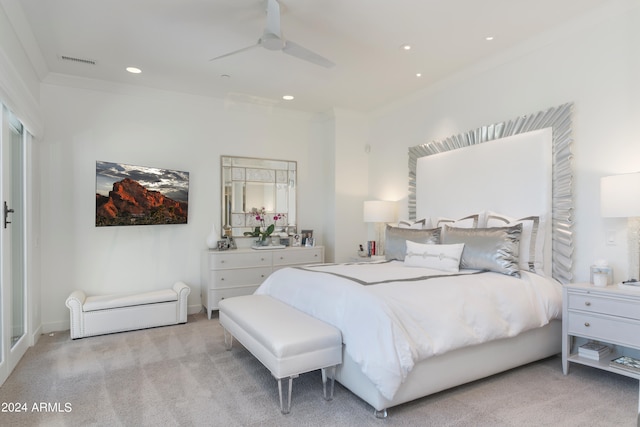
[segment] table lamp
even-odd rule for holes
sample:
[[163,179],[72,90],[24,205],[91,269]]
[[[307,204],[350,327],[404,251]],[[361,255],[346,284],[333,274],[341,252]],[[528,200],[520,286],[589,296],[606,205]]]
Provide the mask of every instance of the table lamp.
[[384,255],[384,233],[383,229],[386,223],[393,222],[396,220],[396,203],[391,201],[364,201],[364,212],[363,216],[364,222],[371,223],[375,223],[376,229],[376,247],[377,249],[375,255]]
[[639,238],[640,228],[640,172],[603,177],[601,179],[600,209],[602,217],[628,217],[629,270],[629,279],[640,279],[639,273],[640,265],[640,242]]

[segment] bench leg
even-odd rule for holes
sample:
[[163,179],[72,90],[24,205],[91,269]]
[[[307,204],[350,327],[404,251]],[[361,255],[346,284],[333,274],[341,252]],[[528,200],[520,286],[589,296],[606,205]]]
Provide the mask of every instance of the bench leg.
[[228,332],[224,327],[223,329],[224,333],[224,337],[225,347],[228,351],[232,349],[233,339],[233,338],[232,334]]
[[[335,376],[336,366],[332,366],[330,367],[321,369],[322,374],[323,390],[324,399],[328,401],[333,400],[334,390]],[[329,388],[329,393],[327,393],[327,369],[329,372],[330,383]]]
[[294,375],[287,378],[288,387],[287,394],[287,399],[286,406],[284,400],[283,402],[282,378],[277,379],[278,383],[278,387],[280,404],[281,413],[286,414],[290,413],[291,404],[292,388],[292,383],[294,378],[298,377],[298,375]]

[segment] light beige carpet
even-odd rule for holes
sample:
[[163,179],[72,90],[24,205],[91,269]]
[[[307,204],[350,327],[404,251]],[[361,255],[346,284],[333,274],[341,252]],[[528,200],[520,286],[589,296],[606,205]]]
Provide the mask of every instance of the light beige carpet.
[[204,314],[190,316],[187,324],[70,341],[68,331],[42,336],[35,347],[30,348],[14,372],[0,389],[0,403],[25,403],[27,412],[0,412],[0,426],[333,426],[637,426],[638,381],[574,364],[568,377],[562,374],[560,357],[554,357],[390,409],[387,420],[374,419],[372,408],[340,385],[336,384],[335,399],[329,402],[323,400],[320,372],[305,374],[294,380],[292,407],[290,415],[280,415],[276,382],[265,368],[235,341],[233,351],[225,351],[222,330],[217,319],[208,320]]

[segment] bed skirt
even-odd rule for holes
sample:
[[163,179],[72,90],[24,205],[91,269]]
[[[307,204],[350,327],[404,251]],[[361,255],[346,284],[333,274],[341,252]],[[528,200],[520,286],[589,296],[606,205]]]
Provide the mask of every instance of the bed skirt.
[[561,320],[553,320],[546,326],[524,332],[515,337],[497,340],[482,344],[454,350],[443,355],[431,357],[417,364],[413,369],[392,400],[385,399],[373,384],[362,372],[360,368],[343,349],[343,364],[338,367],[336,380],[372,406],[377,411],[382,411],[394,406],[479,379],[561,353],[562,324]]

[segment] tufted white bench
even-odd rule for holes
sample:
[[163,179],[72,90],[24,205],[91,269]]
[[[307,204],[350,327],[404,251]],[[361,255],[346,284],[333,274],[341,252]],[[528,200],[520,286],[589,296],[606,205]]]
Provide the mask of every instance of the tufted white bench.
[[135,294],[119,294],[87,297],[83,291],[79,290],[73,291],[66,301],[66,305],[70,310],[70,334],[72,339],[105,334],[183,323],[187,322],[187,298],[190,292],[190,288],[182,282],[176,282],[171,289],[160,290]]
[[[312,317],[284,303],[266,295],[248,295],[224,299],[219,302],[219,320],[224,329],[226,347],[231,350],[233,336],[266,367],[278,381],[278,387],[281,413],[288,414],[291,406],[292,380],[301,374],[318,369],[322,370],[323,391],[325,400],[333,399],[335,367],[342,363],[342,339],[341,332],[333,326]],[[281,381],[288,377],[287,403],[283,401],[283,385]],[[327,370],[330,370],[330,389],[327,393]]]

